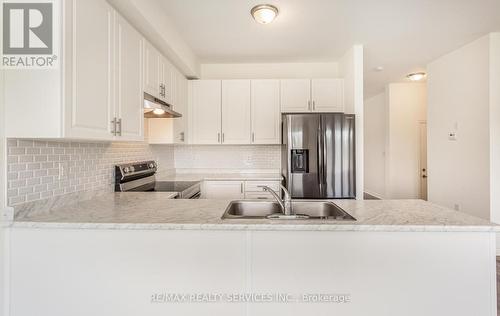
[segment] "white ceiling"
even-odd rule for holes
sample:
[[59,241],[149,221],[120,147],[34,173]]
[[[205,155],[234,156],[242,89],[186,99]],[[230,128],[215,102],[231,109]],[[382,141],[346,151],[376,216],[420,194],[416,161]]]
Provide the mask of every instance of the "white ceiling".
[[[151,0],[157,2],[202,63],[299,62],[314,62],[337,61],[353,44],[363,44],[365,48],[365,98],[381,92],[385,84],[404,80],[404,75],[409,72],[424,69],[427,63],[491,31],[500,31],[500,0],[261,0]],[[268,3],[276,5],[281,12],[273,24],[263,25],[255,23],[249,13],[254,4]],[[379,73],[372,69],[382,65],[385,69]]]

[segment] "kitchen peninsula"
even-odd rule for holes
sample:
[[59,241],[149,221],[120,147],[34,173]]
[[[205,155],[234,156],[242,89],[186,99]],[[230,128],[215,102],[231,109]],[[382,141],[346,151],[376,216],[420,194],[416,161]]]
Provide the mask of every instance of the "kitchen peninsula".
[[[161,193],[109,193],[90,200],[16,218],[10,229],[11,261],[11,297],[12,315],[26,315],[36,313],[42,315],[92,314],[97,315],[136,315],[140,312],[149,315],[209,315],[330,315],[339,313],[343,315],[493,315],[496,297],[495,284],[495,224],[421,200],[403,200],[369,201],[339,200],[334,202],[358,220],[341,222],[325,220],[226,220],[220,219],[230,200],[173,200]],[[188,304],[156,301],[159,294],[192,294],[281,293],[292,299],[299,299],[295,304],[275,302],[260,303],[219,301]],[[314,303],[301,301],[304,295],[343,295],[349,297],[349,302]],[[31,304],[22,304],[28,298]]]

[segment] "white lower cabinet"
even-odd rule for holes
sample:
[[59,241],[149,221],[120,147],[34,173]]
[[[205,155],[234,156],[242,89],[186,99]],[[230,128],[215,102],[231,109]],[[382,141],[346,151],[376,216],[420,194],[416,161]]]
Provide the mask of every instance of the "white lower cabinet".
[[243,199],[245,195],[244,194],[244,181],[205,181],[203,185],[202,194],[202,198],[211,199]]
[[202,198],[211,199],[272,199],[272,194],[265,192],[261,186],[267,186],[274,190],[279,194],[279,181],[204,181],[202,188]]

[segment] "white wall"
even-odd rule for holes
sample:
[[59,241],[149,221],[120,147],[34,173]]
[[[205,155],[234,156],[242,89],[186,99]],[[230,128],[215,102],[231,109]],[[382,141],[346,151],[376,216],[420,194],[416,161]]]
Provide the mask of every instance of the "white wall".
[[[490,47],[490,36],[485,36],[430,63],[428,69],[428,188],[430,201],[449,207],[457,206],[463,211],[486,219],[490,218],[490,130],[489,123],[491,115],[490,110],[490,65],[489,61]],[[448,136],[449,131],[456,131],[458,136],[457,141],[449,141]],[[498,82],[494,89],[498,91]],[[493,126],[494,130],[499,127]]]
[[386,142],[386,197],[396,199],[419,198],[419,121],[426,121],[426,105],[427,97],[425,84],[421,83],[394,83],[388,85],[386,92],[387,94],[387,129],[388,127]]
[[269,79],[292,78],[335,78],[339,76],[337,63],[245,63],[241,64],[201,64],[201,79]]
[[490,35],[490,84],[489,88],[490,98],[490,220],[497,223],[500,223],[500,141],[500,33],[494,33]]
[[344,79],[344,90],[345,112],[356,114],[355,125],[356,133],[355,138],[356,146],[356,191],[358,200],[363,198],[364,182],[364,134],[363,130],[364,126],[363,119],[364,121],[364,99],[363,76],[363,45],[355,45],[343,56],[339,62],[339,77]]
[[380,198],[385,198],[385,156],[386,134],[386,94],[382,93],[364,101],[364,178],[365,186],[364,192]]

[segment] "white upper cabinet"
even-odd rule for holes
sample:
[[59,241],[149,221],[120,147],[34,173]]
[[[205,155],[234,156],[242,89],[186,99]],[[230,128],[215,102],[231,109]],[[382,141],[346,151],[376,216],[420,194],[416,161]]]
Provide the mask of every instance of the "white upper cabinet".
[[222,80],[222,131],[221,142],[224,144],[249,144],[250,142],[251,113],[250,108],[250,80]]
[[221,143],[221,80],[194,80],[189,82],[191,86],[190,93],[190,130],[192,142],[196,144],[217,144]]
[[174,100],[174,68],[166,58],[160,55],[159,64],[159,69],[160,73],[159,80],[159,93],[158,97],[163,101],[169,104],[173,104]]
[[[60,38],[62,48],[58,60],[61,66],[56,69],[12,71],[5,71],[5,97],[6,113],[12,122],[7,125],[7,136],[15,138],[63,138],[110,141],[143,140],[142,117],[143,64],[142,59],[142,36],[104,0],[69,0],[64,2],[63,11],[52,18],[58,23],[62,23],[63,32],[54,34]],[[13,118],[20,117],[21,108],[23,113],[22,120]]]
[[343,79],[311,79],[311,88],[312,110],[315,112],[344,112],[343,89]]
[[111,139],[114,132],[114,123],[110,123],[115,118],[114,107],[114,91],[113,87],[114,59],[114,10],[106,1],[98,0],[90,0],[88,1],[72,1],[73,8],[72,13],[71,36],[69,36],[67,44],[71,43],[72,54],[68,56],[67,69],[71,69],[71,76],[68,76],[68,88],[72,88],[66,100],[66,123],[65,128],[67,137],[100,139]]
[[189,117],[188,104],[188,82],[187,78],[178,71],[175,71],[175,90],[174,110],[182,114],[181,118],[172,119],[174,123],[174,137],[173,142],[175,143],[182,144],[187,142],[188,132],[188,121]]
[[144,67],[144,72],[143,79],[144,83],[143,88],[145,92],[153,96],[158,97],[160,96],[160,54],[148,41],[144,41],[143,61]]
[[280,134],[281,126],[280,99],[280,84],[279,80],[251,80],[251,133],[252,131],[251,142],[255,144],[280,144],[281,142]]
[[143,37],[122,17],[117,14],[115,31],[116,33],[116,65],[115,69],[116,79],[115,83],[116,91],[116,117],[118,121],[117,134],[124,140],[139,140],[143,139],[143,101],[142,78],[142,59]]
[[288,113],[323,112],[344,112],[344,92],[343,79],[285,79],[280,81],[281,87],[281,112]]
[[306,112],[311,110],[311,83],[309,79],[285,79],[280,81],[281,91],[281,112],[286,112],[290,113],[297,112]]

